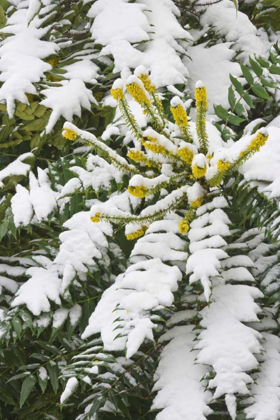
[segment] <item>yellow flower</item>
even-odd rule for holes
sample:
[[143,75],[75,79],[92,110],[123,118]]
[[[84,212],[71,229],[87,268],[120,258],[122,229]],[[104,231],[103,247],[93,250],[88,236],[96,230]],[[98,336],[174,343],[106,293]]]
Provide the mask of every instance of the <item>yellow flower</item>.
[[147,226],[142,226],[141,229],[138,230],[132,233],[126,235],[127,240],[133,240],[137,239],[142,236],[143,236],[145,232],[148,228]]
[[248,150],[243,150],[245,151],[241,151],[239,155],[239,159],[240,158],[248,154],[249,153]]
[[132,160],[136,162],[144,162],[146,159],[146,155],[145,157],[144,153],[139,150],[131,150],[127,153],[127,157],[128,157]]
[[141,105],[151,106],[149,105],[151,105],[150,101],[147,96],[145,92],[141,87],[141,86],[136,83],[132,83],[126,85],[127,90],[129,93],[134,99],[137,102]]
[[219,161],[218,159],[217,165],[218,171],[221,172],[227,171],[230,165],[230,162],[228,161],[224,162],[224,161],[220,159]]
[[199,198],[193,201],[192,200],[190,204],[192,208],[197,208],[201,206],[203,202],[204,198],[205,197],[199,197]]
[[212,158],[212,155],[211,154],[207,154],[206,158],[209,160],[213,159]]
[[194,156],[192,152],[186,147],[180,149],[179,150],[178,148],[177,153],[181,158],[183,160],[188,164],[191,164]]
[[159,145],[156,138],[151,137],[147,137],[147,139],[149,142],[150,143],[146,142],[143,138],[142,143],[145,147],[147,149],[151,151],[156,154],[161,154],[166,155],[170,154],[163,146]]
[[188,119],[187,114],[183,106],[179,104],[175,107],[172,107],[171,105],[170,109],[174,118],[175,122],[176,123],[178,127],[184,127],[188,126]]
[[251,152],[258,152],[263,145],[265,145],[266,142],[268,138],[268,135],[263,134],[262,132],[258,132],[258,133],[254,139],[252,141],[248,147],[248,150]]
[[194,176],[194,177],[198,179],[203,177],[206,173],[207,168],[205,164],[204,168],[200,168],[196,163],[192,168],[192,172]]
[[145,163],[148,167],[154,167],[159,169],[159,165],[155,162],[147,158],[143,152],[139,150],[131,150],[127,153],[127,157],[136,162],[141,162]]
[[66,128],[66,129],[63,130],[62,135],[65,138],[69,140],[74,141],[78,136],[78,135],[74,130]]
[[184,219],[180,221],[178,226],[180,233],[185,234],[188,232],[189,228],[189,226],[187,222]]
[[137,77],[141,80],[144,86],[144,87],[148,92],[153,93],[156,91],[156,88],[153,84],[152,86],[151,80],[149,76],[150,75],[145,74],[141,74],[141,75]]
[[144,186],[129,186],[128,188],[128,192],[132,195],[138,198],[143,198],[147,195],[148,189]]
[[91,217],[91,221],[94,223],[96,223],[100,222],[101,218],[100,219],[101,213],[99,212],[97,213],[96,213],[94,217]]
[[115,100],[119,100],[124,99],[124,94],[123,89],[118,88],[116,89],[111,89],[111,94]]
[[[195,90],[195,98],[196,102],[201,103],[201,106],[202,104],[204,108],[207,108],[208,104],[207,103],[207,94],[206,87],[204,86],[200,87],[196,87]],[[199,103],[198,106],[200,106]]]

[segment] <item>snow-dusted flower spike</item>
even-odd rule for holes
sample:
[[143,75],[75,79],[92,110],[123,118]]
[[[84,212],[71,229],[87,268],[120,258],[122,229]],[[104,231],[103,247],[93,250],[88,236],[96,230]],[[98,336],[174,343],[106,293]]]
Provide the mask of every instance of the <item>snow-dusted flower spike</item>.
[[202,153],[206,154],[208,150],[208,136],[206,130],[206,113],[208,105],[207,98],[207,93],[206,88],[202,81],[198,81],[195,86],[196,113],[196,128],[200,146],[200,149]]

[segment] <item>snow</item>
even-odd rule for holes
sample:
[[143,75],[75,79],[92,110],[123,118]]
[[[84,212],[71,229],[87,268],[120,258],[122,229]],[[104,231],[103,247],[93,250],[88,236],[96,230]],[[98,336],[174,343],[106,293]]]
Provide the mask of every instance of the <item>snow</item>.
[[44,381],[48,378],[47,371],[44,367],[40,367],[39,370],[39,376],[42,381]]
[[185,252],[179,251],[184,249],[185,243],[179,239],[176,235],[170,232],[165,234],[147,234],[142,238],[139,239],[135,245],[131,253],[131,258],[134,262],[136,256],[148,256],[152,258],[159,257],[163,261],[186,261],[188,254]]
[[210,391],[205,391],[204,384],[201,380],[208,371],[206,366],[196,364],[197,351],[193,351],[193,341],[196,337],[192,325],[184,326],[174,327],[161,337],[160,342],[170,341],[162,351],[158,367],[155,374],[155,384],[153,389],[157,394],[153,402],[152,409],[163,409],[156,417],[157,420],[182,420],[205,420],[212,412],[208,405],[213,397]]
[[280,382],[280,359],[279,355],[280,347],[280,341],[277,336],[267,333],[262,333],[263,337],[263,341],[262,344],[265,351],[261,358],[260,372],[256,374],[256,382],[250,387],[253,397],[249,398],[246,402],[251,404],[249,407],[245,408],[245,412],[248,417],[257,420],[278,420],[279,416],[280,402],[280,394],[279,390]]
[[67,195],[70,195],[75,193],[75,191],[79,190],[82,184],[79,178],[72,178],[64,185],[60,193],[60,196],[63,197]]
[[30,164],[23,162],[28,159],[32,159],[34,157],[33,153],[29,152],[19,156],[17,159],[8,165],[2,170],[0,172],[0,187],[1,189],[4,185],[3,181],[10,176],[14,176],[21,175],[26,176],[27,174],[30,170]]
[[60,398],[60,403],[63,404],[73,393],[77,387],[78,386],[78,382],[77,378],[73,377],[68,380],[65,388]]
[[16,281],[13,280],[6,277],[0,276],[0,286],[2,291],[2,287],[3,287],[10,292],[14,294],[17,290],[18,289],[18,285]]
[[5,273],[10,276],[14,277],[18,277],[24,274],[26,270],[24,267],[16,266],[10,266],[6,264],[0,264],[0,273]]
[[[114,73],[119,72],[126,67],[135,69],[141,65],[150,70],[152,78],[158,87],[180,83],[184,83],[189,74],[187,69],[182,62],[179,53],[184,54],[185,50],[180,44],[180,40],[192,39],[190,34],[180,26],[175,16],[180,12],[171,0],[143,0],[139,3],[129,3],[125,0],[99,0],[91,6],[88,14],[90,18],[95,18],[91,28],[92,36],[95,42],[104,46],[100,52],[100,56],[112,55],[114,59]],[[140,48],[137,46],[144,41]]]
[[[260,30],[258,31],[253,24],[245,14],[239,11],[237,13],[233,1],[227,0],[223,0],[222,2],[215,4],[210,7],[206,7],[204,12],[201,17],[201,23],[204,33],[212,26],[220,36],[224,36],[227,42],[234,42],[233,47],[235,51],[242,51],[239,57],[248,61],[248,55],[253,53],[264,56],[269,48],[270,47],[267,35]],[[199,3],[207,3],[207,0],[203,0]]]
[[[26,257],[1,257],[0,285],[5,303],[11,301],[12,309],[24,304],[34,316],[33,327],[61,328],[65,322],[73,331],[83,314],[88,275],[101,270],[100,284],[94,286],[98,298],[104,290],[82,336],[83,341],[97,333],[99,344],[87,342],[85,352],[76,349],[81,344],[75,333],[69,344],[77,354],[74,360],[78,369],[95,355],[98,361],[86,367],[82,380],[95,392],[101,382],[103,389],[110,389],[108,382],[122,372],[133,388],[139,384],[126,370],[144,342],[156,340],[162,345],[154,378],[155,397],[152,404],[157,420],[206,420],[212,413],[209,405],[217,398],[223,397],[232,420],[237,419],[237,404],[246,397],[245,416],[257,420],[278,420],[280,407],[280,341],[277,335],[277,305],[264,308],[262,289],[266,296],[279,292],[279,249],[270,244],[263,231],[249,230],[233,243],[239,232],[231,221],[230,197],[224,198],[222,188],[213,188],[202,206],[193,210],[195,216],[187,235],[181,235],[177,226],[193,201],[206,196],[206,181],[192,182],[179,188],[170,189],[170,180],[184,165],[175,157],[179,148],[188,147],[194,153],[193,166],[207,167],[206,180],[216,173],[218,159],[234,161],[256,136],[253,132],[259,124],[265,125],[266,116],[262,115],[247,125],[240,140],[224,142],[217,128],[210,122],[206,123],[211,159],[198,152],[198,141],[195,124],[190,120],[189,127],[194,140],[192,145],[181,140],[179,130],[170,122],[160,134],[149,126],[147,118],[126,93],[126,98],[145,137],[152,137],[170,152],[169,156],[146,154],[160,164],[161,172],[155,177],[152,169],[145,173],[141,164],[139,172],[114,150],[122,148],[119,142],[108,148],[115,136],[122,137],[125,152],[131,145],[140,151],[141,143],[123,126],[118,109],[112,122],[102,134],[94,119],[89,130],[86,119],[77,123],[83,130],[72,124],[74,117],[82,117],[85,109],[91,114],[92,105],[100,107],[93,94],[104,81],[96,62],[112,68],[112,73],[121,75],[113,84],[113,89],[125,89],[125,83],[141,83],[137,77],[147,73],[160,90],[160,99],[176,95],[171,101],[172,106],[190,107],[192,99],[184,102],[185,95],[195,87],[207,86],[210,114],[216,102],[227,108],[227,90],[230,84],[229,74],[241,76],[238,60],[248,63],[249,52],[266,56],[271,41],[263,30],[255,27],[244,13],[236,10],[232,1],[224,0],[202,10],[201,29],[188,32],[180,23],[180,13],[173,0],[98,0],[89,4],[88,22],[82,37],[90,27],[92,41],[88,40],[81,51],[76,50],[80,40],[55,39],[55,25],[69,25],[66,12],[57,23],[49,23],[56,12],[51,0],[9,1],[17,7],[8,18],[0,48],[0,101],[6,104],[9,117],[13,116],[17,102],[29,105],[26,93],[35,94],[52,113],[44,134],[50,134],[61,117],[67,121],[63,127],[77,132],[75,157],[66,168],[75,176],[63,183],[58,165],[52,174],[57,184],[53,188],[47,170],[41,170],[39,159],[34,173],[31,169],[32,153],[21,155],[0,172],[0,187],[4,190],[9,177],[17,176],[11,204],[15,227],[41,228],[48,223],[55,227],[60,220],[58,248],[48,238],[49,249],[27,250]],[[280,169],[279,122],[277,117],[268,127],[269,139],[259,152],[239,168],[239,172],[270,199],[280,198]],[[133,221],[125,226],[126,235],[148,225],[143,237],[138,239],[129,257],[123,255],[115,234],[116,225],[109,222],[92,223],[90,217],[99,212],[108,217],[129,217]],[[78,211],[67,220],[69,196],[86,189],[85,204],[90,211]],[[63,49],[59,68],[64,80],[46,83],[45,73],[53,68],[46,60],[58,54]],[[130,186],[145,186],[148,190],[159,189],[160,199],[151,195],[144,201],[130,195],[126,189],[128,181]],[[63,405],[79,385],[71,370],[61,401]],[[111,372],[104,372],[108,352],[122,352],[122,357],[110,365]],[[116,107],[116,103],[107,92],[100,105]],[[158,311],[163,311],[167,318],[166,325],[157,325]],[[47,370],[42,366],[37,372],[42,381],[48,380]],[[115,167],[98,155],[100,149],[115,162]],[[213,40],[216,44],[203,41],[210,32],[214,30]],[[118,265],[111,276],[107,271],[112,261]],[[103,410],[113,411],[115,407],[107,402]],[[98,381],[91,381],[90,374],[99,375]],[[76,285],[80,298],[71,292]],[[185,84],[182,92],[174,84]],[[7,317],[1,309],[1,320]],[[182,204],[176,215],[175,207]]]
[[29,173],[29,185],[30,189],[29,200],[33,207],[36,216],[39,222],[43,220],[47,220],[48,215],[56,208],[57,204],[55,195],[53,191],[50,186],[50,182],[46,173],[38,167],[38,181],[32,172]]
[[75,326],[79,320],[82,314],[82,307],[78,304],[76,304],[70,309],[69,314],[70,322],[72,326]]
[[[244,176],[247,181],[257,180],[269,182],[265,189],[270,198],[280,197],[280,183],[278,175],[280,168],[280,152],[279,141],[280,127],[273,127],[269,126],[267,129],[269,136],[265,145],[254,156],[241,166],[239,170]],[[243,141],[247,141],[253,136],[245,136]]]
[[[182,277],[180,270],[176,267],[170,267],[166,265],[158,258],[140,262],[130,266],[125,273],[118,276],[115,283],[105,291],[94,312],[90,317],[89,324],[81,338],[86,338],[100,331],[105,350],[122,350],[126,347],[127,358],[131,357],[139,348],[145,338],[152,340],[153,336],[152,331],[155,326],[145,314],[147,306],[150,309],[159,305],[171,305],[174,299],[173,294],[177,289],[178,283]],[[116,324],[115,320],[120,317],[126,320],[125,326],[121,321],[119,330],[115,330]],[[115,339],[116,335],[122,331],[126,336]]]
[[[207,301],[209,301],[211,293],[211,277],[219,276],[221,272],[224,261],[229,261],[228,254],[219,247],[225,246],[226,243],[223,237],[231,236],[229,228],[230,221],[227,215],[220,207],[224,206],[224,201],[219,199],[222,197],[214,197],[212,201],[197,209],[197,217],[190,225],[191,228],[188,234],[190,242],[190,250],[191,254],[187,260],[186,273],[191,275],[189,279],[191,284],[200,280],[204,288],[204,294]],[[210,212],[207,212],[208,208]]]
[[97,101],[93,96],[90,90],[86,88],[85,83],[80,79],[72,79],[68,81],[61,81],[59,87],[53,86],[43,90],[40,93],[47,98],[41,101],[41,105],[52,109],[52,113],[46,127],[46,134],[50,133],[61,116],[71,122],[74,115],[81,117],[82,107],[90,111],[92,103],[97,105]]
[[78,79],[86,83],[90,83],[94,84],[97,83],[96,79],[95,79],[99,70],[98,66],[91,61],[87,59],[83,59],[72,64],[64,66],[62,70],[66,70],[66,73],[63,74],[64,77],[71,80],[72,79]]
[[12,214],[13,212],[15,226],[18,227],[21,225],[26,226],[30,223],[33,215],[33,207],[31,203],[29,192],[26,188],[18,184],[16,187],[16,194],[12,197],[11,202]]
[[[36,89],[33,83],[39,82],[44,76],[44,72],[51,70],[51,65],[43,61],[46,57],[56,54],[59,48],[55,43],[41,40],[47,32],[48,28],[40,28],[41,20],[36,16],[31,23],[30,21],[37,11],[39,0],[33,0],[28,9],[21,9],[14,12],[8,20],[6,26],[0,30],[3,33],[13,34],[3,40],[0,49],[1,64],[0,62],[1,79],[4,83],[0,89],[0,100],[6,102],[9,116],[11,118],[15,110],[15,100],[27,104],[28,100],[24,93],[36,94]],[[30,22],[28,26],[26,22]]]
[[31,278],[20,287],[16,293],[16,296],[10,305],[13,307],[25,304],[30,311],[35,315],[39,315],[43,312],[49,312],[51,308],[49,299],[59,305],[60,305],[61,280],[58,276],[57,270],[53,267],[48,269],[38,267],[34,267],[27,269],[26,274]]
[[88,270],[87,266],[95,266],[96,264],[94,258],[100,259],[102,256],[101,252],[97,249],[96,245],[92,242],[88,234],[84,231],[80,231],[76,229],[75,230],[67,231],[60,234],[59,238],[61,242],[60,251],[54,261],[57,265],[65,266],[68,264],[72,265],[76,271],[80,271],[86,273]]
[[[202,317],[201,326],[206,329],[200,333],[198,343],[195,348],[200,350],[197,359],[199,363],[213,366],[216,373],[215,378],[209,381],[209,388],[215,388],[214,398],[219,398],[221,395],[238,393],[241,394],[250,394],[247,385],[253,381],[246,372],[256,368],[258,364],[256,357],[253,355],[260,353],[262,349],[260,342],[261,334],[243,324],[243,322],[259,321],[257,315],[260,311],[258,305],[254,303],[254,299],[262,297],[264,295],[256,288],[240,285],[222,285],[214,287],[212,294],[210,306],[202,310]],[[232,399],[230,397],[230,409],[234,410],[232,403]]]
[[53,327],[57,329],[61,327],[66,319],[67,319],[69,310],[65,308],[60,308],[56,310],[53,315]]
[[214,114],[213,103],[221,105],[226,108],[228,108],[228,89],[231,83],[229,77],[230,73],[234,76],[240,76],[241,72],[239,64],[232,61],[232,60],[235,55],[235,51],[230,48],[232,44],[226,42],[207,47],[206,43],[188,47],[188,54],[190,58],[186,57],[183,61],[188,69],[189,71],[191,80],[189,85],[189,89],[191,93],[193,92],[198,80],[203,80],[207,90],[209,114]]

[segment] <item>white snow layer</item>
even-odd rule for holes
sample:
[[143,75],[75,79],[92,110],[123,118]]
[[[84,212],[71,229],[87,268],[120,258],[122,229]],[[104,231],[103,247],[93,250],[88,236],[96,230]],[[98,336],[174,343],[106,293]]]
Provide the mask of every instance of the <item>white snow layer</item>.
[[[96,43],[103,45],[100,56],[112,54],[114,58],[115,72],[120,72],[124,67],[135,68],[142,64],[150,70],[153,81],[159,87],[179,83],[183,83],[188,75],[188,71],[179,57],[180,53],[184,54],[185,50],[182,46],[186,44],[183,40],[192,40],[191,35],[181,27],[176,18],[180,12],[171,0],[142,0],[138,3],[129,3],[125,0],[98,0],[92,6],[87,15],[91,18],[95,18],[91,28],[92,36]],[[141,48],[137,48],[137,44],[148,40]]]
[[155,374],[155,384],[153,390],[158,392],[153,402],[152,409],[163,409],[156,417],[157,420],[206,420],[208,415],[213,411],[208,406],[212,398],[212,394],[209,390],[205,392],[205,383],[201,380],[209,371],[208,367],[196,363],[197,351],[193,351],[193,342],[196,338],[196,334],[193,331],[193,325],[174,327],[161,337],[160,342],[170,341],[162,351],[159,364]]

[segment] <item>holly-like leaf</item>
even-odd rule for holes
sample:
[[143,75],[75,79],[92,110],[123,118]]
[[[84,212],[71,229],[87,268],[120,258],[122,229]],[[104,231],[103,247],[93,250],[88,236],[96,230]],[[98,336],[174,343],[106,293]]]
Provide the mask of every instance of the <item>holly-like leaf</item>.
[[25,379],[22,385],[20,396],[20,407],[22,407],[29,395],[34,387],[36,383],[36,379],[35,376],[31,375]]

